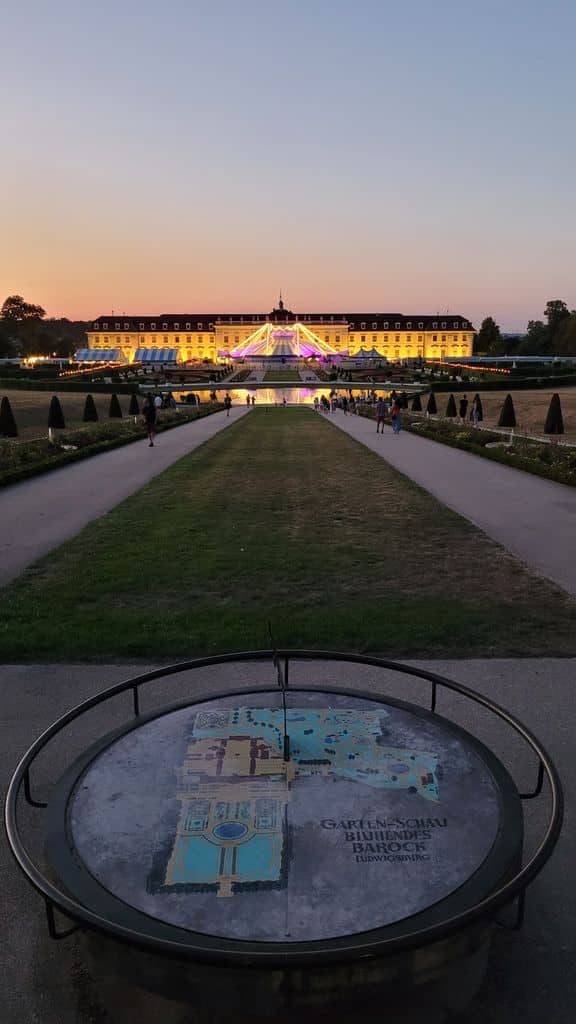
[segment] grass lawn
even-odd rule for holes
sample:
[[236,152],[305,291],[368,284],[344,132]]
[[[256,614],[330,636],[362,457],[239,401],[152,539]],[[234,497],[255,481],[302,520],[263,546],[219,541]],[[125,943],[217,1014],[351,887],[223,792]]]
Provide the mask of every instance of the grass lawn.
[[[48,412],[52,395],[58,395],[68,429],[81,426],[86,394],[91,393],[88,385],[85,392],[58,392],[58,383],[54,381],[54,391],[43,391],[7,390],[0,393],[0,397],[7,395],[17,423],[19,439],[24,440],[48,435]],[[100,421],[107,421],[111,394],[92,393]],[[128,415],[130,395],[119,394],[118,399],[124,416]],[[143,399],[139,397],[140,407]]]
[[268,647],[268,620],[279,645],[380,652],[391,656],[464,655],[560,655],[576,653],[576,604],[552,584],[533,574],[468,523],[389,467],[384,461],[307,409],[255,409],[50,555],[0,593],[0,660],[52,660],[169,659],[237,649]]

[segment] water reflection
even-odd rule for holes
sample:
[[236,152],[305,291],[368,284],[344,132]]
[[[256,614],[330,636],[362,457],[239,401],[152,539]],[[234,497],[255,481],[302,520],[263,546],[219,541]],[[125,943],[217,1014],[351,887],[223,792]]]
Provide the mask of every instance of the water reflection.
[[[331,391],[335,390],[338,395],[345,395],[349,398],[351,393],[357,401],[369,400],[369,395],[383,396],[387,397],[392,392],[390,388],[378,388],[370,389],[370,393],[365,389],[350,388],[340,385],[336,386],[330,382],[322,387],[287,387],[283,388],[261,387],[257,388],[241,387],[218,387],[214,389],[219,401],[223,401],[225,395],[229,394],[233,403],[247,405],[247,397],[255,399],[255,405],[282,406],[285,399],[286,405],[313,405],[315,397],[320,401],[323,395],[329,400]],[[191,388],[185,391],[172,391],[177,402],[186,402],[187,396],[195,390]],[[203,402],[208,399],[208,391],[195,391]]]

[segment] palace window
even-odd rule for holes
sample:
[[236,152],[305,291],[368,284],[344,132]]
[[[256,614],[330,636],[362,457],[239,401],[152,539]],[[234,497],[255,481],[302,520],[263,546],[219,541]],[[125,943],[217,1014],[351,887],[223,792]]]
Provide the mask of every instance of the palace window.
[[373,335],[372,338],[372,342],[374,346],[377,342],[377,335]]
[[102,326],[104,330],[107,330],[108,328],[108,323],[103,323]]
[[412,323],[411,322],[407,322],[406,324],[406,328],[409,329],[413,328],[412,327]]
[[435,333],[432,337],[433,344],[437,342],[437,336]]
[[234,342],[236,345],[239,344],[239,335],[235,335],[234,340]]
[[362,323],[361,324],[361,328],[363,331],[366,327],[366,323],[364,322]]
[[453,335],[453,342],[457,342],[458,340],[457,335]]
[[335,344],[339,344],[340,342],[340,335],[336,335],[335,338]]
[[372,325],[372,329],[375,330],[377,329],[377,322],[373,322]]
[[163,339],[165,344],[166,345],[167,345],[169,341],[169,338],[166,334]]
[[121,326],[120,323],[115,323],[115,329],[118,330],[122,327]]
[[421,329],[423,329],[424,325],[423,321],[418,323],[418,328]]
[[156,328],[156,323],[154,322],[153,321],[150,325],[151,330],[155,330]]
[[[201,322],[198,322],[197,325],[198,330],[202,330],[203,325],[202,324]],[[231,318],[230,319],[231,321]]]
[[169,329],[168,328],[168,324],[167,323],[163,323],[162,325],[162,329],[165,330]]
[[469,326],[468,322],[463,321],[462,323],[462,327],[463,329],[468,327]]
[[229,336],[227,335],[225,335],[223,339],[225,345],[229,343]]
[[201,335],[199,335],[197,339],[197,343],[200,345],[204,344],[203,343],[203,336]]
[[173,327],[175,330],[179,329],[179,323],[175,323],[174,322]]
[[180,342],[179,336],[176,336],[174,339],[174,343],[179,344]]
[[329,335],[325,335],[325,339],[324,339],[326,344],[329,344]]
[[128,322],[125,322],[124,325],[124,329],[129,329],[130,325]]
[[108,337],[104,337],[103,341],[105,346],[109,344],[109,339]]
[[389,323],[385,321],[383,325],[384,329],[388,329],[389,325]]
[[366,341],[366,335],[361,335],[361,340],[360,338],[361,344],[362,345],[364,345]]
[[456,330],[457,329],[459,325],[457,321],[456,320],[453,324],[453,326]]
[[442,322],[441,324],[441,328],[444,329],[446,329],[446,322]]
[[142,347],[145,341],[145,336],[140,336],[139,341],[141,345]]
[[188,335],[186,338],[186,344],[189,345],[192,343],[192,339],[191,336]]
[[352,333],[349,334],[349,339],[350,343],[354,343],[355,339],[355,335]]
[[444,333],[442,336],[442,343],[445,343],[446,341],[446,336]]
[[187,331],[191,330],[191,325],[189,322],[185,324],[185,328]]
[[387,334],[385,336],[384,334],[384,339],[383,339],[385,344],[388,344],[389,338]]
[[116,343],[119,344],[121,343],[121,338],[122,337],[118,336],[116,338]]
[[407,335],[406,338],[406,342],[409,346],[410,345],[412,344],[412,340],[411,335]]
[[395,327],[397,330],[401,328],[401,323],[397,322],[396,324],[395,322]]
[[422,335],[418,335],[418,343],[421,344],[423,343],[423,339]]
[[398,335],[396,335],[395,338],[395,343],[398,344],[399,344],[400,340],[400,336]]
[[139,329],[141,330],[145,330],[145,324],[143,323],[139,323]]
[[95,348],[96,347],[98,347],[99,343],[99,339],[98,337],[94,337],[93,340]]

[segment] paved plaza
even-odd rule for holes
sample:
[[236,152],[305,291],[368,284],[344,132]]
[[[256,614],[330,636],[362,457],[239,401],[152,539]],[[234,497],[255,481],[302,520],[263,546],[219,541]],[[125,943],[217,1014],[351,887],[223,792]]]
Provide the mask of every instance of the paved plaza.
[[[576,818],[574,811],[573,737],[576,725],[574,694],[576,659],[481,659],[456,661],[417,662],[480,691],[508,708],[535,732],[557,764],[565,789],[567,811],[563,833],[552,859],[528,892],[526,923],[519,933],[497,932],[493,948],[489,976],[479,999],[462,1019],[462,1024],[567,1023],[576,1016],[576,979],[574,974],[576,891],[571,882],[576,851]],[[337,414],[331,420],[518,555],[529,565],[576,594],[576,544],[573,527],[576,504],[575,491],[408,434],[376,436],[373,421]],[[247,412],[234,408],[229,420],[221,413],[162,435],[152,453],[143,441],[0,491],[0,514],[3,524],[0,558],[6,582],[39,557],[148,482],[159,472]],[[0,910],[5,927],[5,961],[0,989],[0,1020],[13,1024],[108,1024],[96,985],[85,966],[77,936],[58,944],[49,940],[42,902],[18,873],[4,841],[0,848],[1,871]],[[116,682],[147,670],[143,665],[22,665],[1,667],[4,723],[0,771],[3,792],[20,756],[41,731],[72,705]],[[464,707],[458,698],[442,694],[437,709],[477,734],[501,757],[522,790],[532,787],[537,769],[528,751],[482,711]],[[94,738],[126,720],[131,711],[127,696],[97,711],[71,731],[69,743],[54,743],[34,770],[34,790],[43,796],[68,762]],[[143,711],[190,694],[207,696],[230,685],[241,687],[274,681],[272,666],[261,665],[203,670],[192,686],[186,678],[161,685],[142,696]],[[312,681],[375,689],[411,700],[421,699],[422,691],[413,681],[375,680],[373,669],[344,667],[336,662],[315,673]],[[528,850],[545,820],[545,798],[527,807]],[[118,1018],[129,1024],[147,1024],[155,1018],[151,1009],[136,1002]],[[25,810],[24,814],[40,860],[42,812]],[[292,680],[294,686],[310,683],[305,664],[297,667]]]

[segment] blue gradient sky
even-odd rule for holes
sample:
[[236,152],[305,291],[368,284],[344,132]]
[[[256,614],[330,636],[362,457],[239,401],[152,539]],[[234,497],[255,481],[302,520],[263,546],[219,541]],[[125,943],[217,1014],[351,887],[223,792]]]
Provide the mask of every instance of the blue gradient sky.
[[546,300],[559,297],[576,307],[576,134],[574,130],[576,3],[526,0],[397,4],[372,0],[250,0],[206,2],[103,0],[94,8],[65,0],[22,2],[3,12],[0,104],[4,129],[0,178],[3,211],[0,253],[0,300],[13,291],[45,306],[49,314],[89,318],[103,312],[268,310],[281,287],[292,309],[434,311],[447,309],[467,315],[476,323],[490,313],[509,331],[541,316]]

